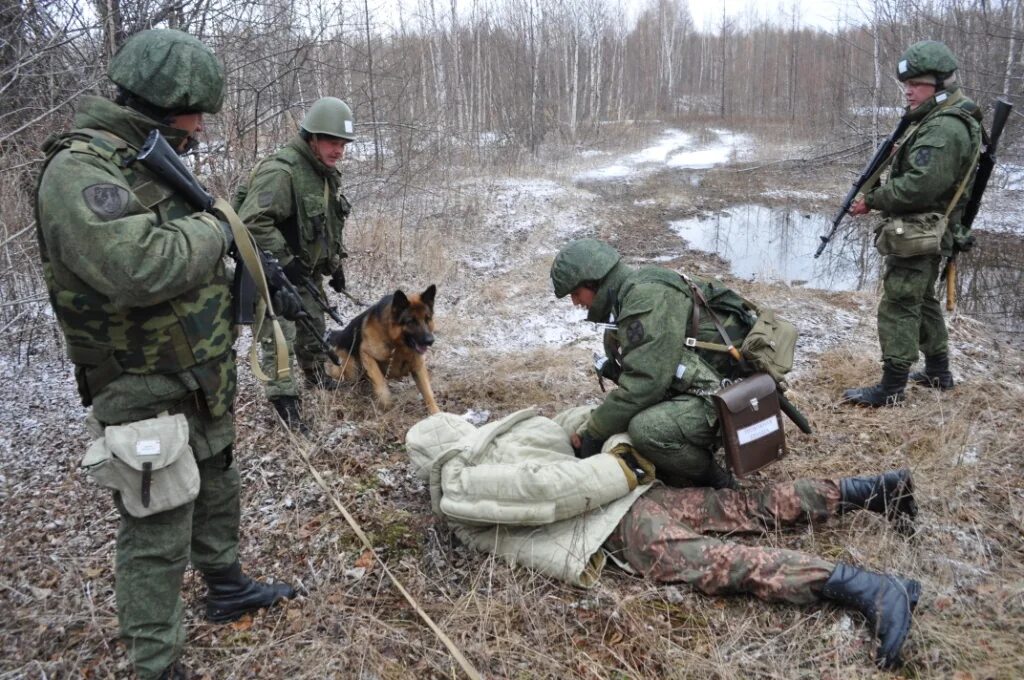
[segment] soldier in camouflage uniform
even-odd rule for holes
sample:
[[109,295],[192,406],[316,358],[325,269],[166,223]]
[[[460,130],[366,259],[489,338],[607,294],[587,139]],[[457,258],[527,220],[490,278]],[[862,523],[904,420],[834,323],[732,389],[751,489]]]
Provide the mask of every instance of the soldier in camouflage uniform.
[[911,257],[886,256],[882,298],[878,310],[878,330],[883,362],[883,380],[874,386],[849,389],[843,395],[850,403],[876,407],[903,401],[909,370],[923,352],[926,369],[909,377],[921,385],[947,391],[955,385],[948,363],[948,336],[942,309],[934,290],[943,256],[969,248],[973,240],[959,224],[973,181],[973,174],[981,142],[980,110],[961,90],[956,77],[957,59],[943,43],[924,40],[909,47],[898,64],[897,75],[904,86],[911,126],[898,142],[888,180],[856,201],[849,212],[859,216],[878,209],[884,218],[944,214],[964,180],[968,180],[958,202],[949,215],[948,226],[941,242],[941,253]]
[[588,320],[605,324],[614,319],[615,329],[607,331],[605,345],[610,361],[604,365],[622,367],[612,378],[618,385],[592,414],[574,443],[582,457],[593,454],[613,434],[627,431],[637,449],[657,467],[660,479],[673,486],[693,485],[720,488],[733,485],[733,478],[713,459],[720,442],[716,412],[709,396],[720,387],[722,376],[684,343],[693,308],[692,291],[679,274],[660,267],[629,268],[614,248],[595,239],[581,239],[562,247],[551,266],[551,277],[557,298],[570,295],[574,304],[588,308]]
[[463,543],[581,587],[593,587],[608,554],[620,564],[660,583],[685,583],[709,595],[749,593],[765,600],[805,605],[827,599],[859,610],[867,617],[880,642],[876,659],[884,667],[896,667],[920,592],[918,581],[880,574],[795,551],[746,545],[706,534],[773,533],[782,527],[822,521],[858,509],[885,514],[899,529],[908,529],[917,512],[910,471],[899,470],[872,477],[808,480],[770,485],[758,491],[700,488],[676,489],[651,480],[662,472],[650,466],[623,435],[617,433],[594,455],[579,460],[568,441],[588,409],[577,407],[547,420],[529,409],[477,428],[452,414],[438,413],[416,424],[406,435],[407,452],[421,479],[429,483],[432,509],[444,517]]
[[[280,261],[288,277],[300,290],[308,313],[321,339],[325,333],[324,313],[305,286],[311,283],[325,300],[320,277],[330,276],[330,286],[340,293],[347,287],[342,262],[347,256],[343,248],[342,231],[351,205],[340,192],[340,174],[335,165],[343,158],[345,145],[355,139],[353,113],[346,103],[333,97],[325,97],[315,102],[301,122],[298,135],[284,147],[259,163],[254,169],[247,186],[241,188],[235,200],[239,214],[259,244]],[[282,325],[289,347],[289,363],[295,355],[310,386],[335,390],[339,385],[324,370],[325,355],[318,338],[301,326],[286,321]],[[286,425],[301,431],[307,430],[298,412],[298,390],[294,379],[288,378],[267,382],[264,392]],[[269,371],[277,360],[272,337],[268,328],[260,340],[264,370]]]
[[119,493],[113,495],[121,517],[117,540],[116,597],[121,632],[140,678],[185,677],[179,658],[183,645],[181,585],[189,561],[201,572],[208,585],[206,616],[215,621],[227,621],[295,594],[290,585],[257,583],[243,574],[238,559],[239,521],[239,474],[231,453],[234,433],[232,408],[236,387],[230,290],[222,259],[230,244],[224,229],[212,214],[194,212],[185,199],[132,161],[150,131],[158,130],[179,153],[187,149],[202,128],[202,114],[218,112],[222,104],[224,73],[212,52],[196,39],[175,30],[151,30],[133,36],[111,61],[108,76],[118,87],[117,102],[86,96],[79,101],[73,131],[48,139],[36,200],[38,235],[44,275],[54,312],[62,331],[84,405],[91,406],[90,430],[99,438],[105,426],[145,421],[165,412],[187,417],[190,445],[199,468],[200,488],[194,502],[142,518],[129,515]]

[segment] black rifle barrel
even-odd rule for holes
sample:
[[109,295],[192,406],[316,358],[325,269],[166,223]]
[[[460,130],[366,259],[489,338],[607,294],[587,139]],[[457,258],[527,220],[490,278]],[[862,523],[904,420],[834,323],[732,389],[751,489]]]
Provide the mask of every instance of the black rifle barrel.
[[972,190],[960,221],[963,226],[970,229],[979,211],[982,197],[985,192],[995,166],[997,149],[1003,130],[1013,106],[1009,101],[998,99],[995,105],[991,130],[983,141],[984,148],[980,156]]
[[832,220],[832,228],[828,234],[820,236],[821,242],[814,254],[814,258],[819,258],[827,245],[836,234],[842,221],[848,213],[858,194],[867,182],[888,158],[896,144],[910,125],[909,119],[905,115],[900,121],[895,130],[881,143],[856,180],[847,194],[841,206]]

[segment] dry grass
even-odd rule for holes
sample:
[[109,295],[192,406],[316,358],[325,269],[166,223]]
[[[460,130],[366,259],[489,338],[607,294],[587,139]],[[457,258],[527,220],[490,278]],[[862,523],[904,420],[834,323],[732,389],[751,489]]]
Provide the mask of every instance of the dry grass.
[[[799,608],[766,604],[746,597],[708,599],[681,587],[660,587],[609,568],[595,589],[583,592],[464,548],[429,511],[428,493],[406,465],[403,432],[426,413],[412,382],[392,384],[395,407],[378,413],[361,387],[306,397],[303,408],[313,422],[312,459],[402,582],[485,676],[497,678],[858,678],[879,675],[870,663],[870,635],[859,616],[827,606]],[[850,514],[823,526],[739,540],[796,549],[920,579],[925,591],[906,650],[905,677],[1015,678],[1024,676],[1019,640],[1024,636],[1024,465],[1021,458],[1022,361],[1018,351],[992,342],[966,318],[953,323],[954,365],[963,382],[951,395],[911,388],[907,407],[874,411],[846,408],[836,401],[843,388],[877,379],[870,295],[791,290],[759,283],[753,296],[779,299],[787,315],[799,321],[826,309],[865,317],[839,344],[813,346],[801,355],[793,397],[816,428],[812,437],[790,432],[791,457],[750,482],[871,472],[906,465],[914,470],[921,515],[914,537],[900,535],[874,514]],[[454,678],[461,674],[448,654],[377,568],[361,569],[363,549],[313,480],[246,370],[236,407],[244,494],[242,560],[253,575],[285,577],[303,587],[305,596],[234,626],[213,626],[202,621],[202,584],[190,574],[185,590],[188,664],[205,678]],[[5,422],[0,528],[1,678],[128,677],[128,664],[119,642],[113,593],[113,543],[117,521],[108,498],[74,470],[85,441],[66,365],[49,355],[3,375]],[[430,360],[439,404],[446,411],[489,410],[493,419],[531,404],[548,414],[602,396],[587,372],[588,347],[522,349],[487,340],[486,331],[511,332],[523,316],[549,305],[546,250],[558,238],[543,221],[528,235],[485,230],[489,189],[452,198],[425,199],[397,216],[365,205],[351,232],[349,278],[367,302],[396,287],[418,288],[439,283],[439,345]],[[637,261],[668,243],[658,213],[632,209],[630,197],[613,195],[593,204],[583,216]],[[457,257],[483,234],[511,267],[496,274],[474,270]],[[655,196],[667,195],[664,185],[634,187]],[[714,267],[686,256],[673,265]],[[679,201],[697,201],[696,193],[683,190]],[[356,307],[338,298],[345,315]]]

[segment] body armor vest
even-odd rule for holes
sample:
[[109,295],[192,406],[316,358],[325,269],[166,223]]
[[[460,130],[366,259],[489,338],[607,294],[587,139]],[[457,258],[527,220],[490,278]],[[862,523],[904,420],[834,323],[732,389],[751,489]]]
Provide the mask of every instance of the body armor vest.
[[[231,315],[230,283],[222,263],[204,281],[173,299],[144,308],[118,309],[104,296],[72,276],[58,282],[48,252],[37,206],[37,228],[44,275],[51,303],[67,344],[69,357],[75,365],[80,396],[87,407],[93,396],[122,374],[172,374],[190,371],[199,384],[211,417],[219,417],[230,409],[235,389],[232,347],[235,338]],[[44,147],[46,158],[43,171],[62,150],[94,155],[117,166],[138,201],[156,214],[158,223],[189,215],[194,212],[185,200],[147,174],[142,166],[128,165],[138,151],[119,138],[106,131],[79,129],[49,140]]]

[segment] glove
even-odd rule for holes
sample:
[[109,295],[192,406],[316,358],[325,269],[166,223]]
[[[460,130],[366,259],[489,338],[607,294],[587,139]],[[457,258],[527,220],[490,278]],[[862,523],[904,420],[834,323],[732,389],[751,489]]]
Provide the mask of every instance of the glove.
[[298,286],[302,285],[304,281],[308,278],[305,265],[296,257],[283,266],[283,270],[289,281]]
[[340,293],[346,289],[346,281],[344,272],[342,267],[340,265],[332,274],[329,283],[332,289]]
[[293,287],[281,287],[272,294],[272,301],[275,312],[286,319],[294,321],[306,316],[305,310],[302,300]]
[[600,440],[590,436],[591,435],[585,433],[579,435],[580,441],[580,446],[574,450],[576,458],[584,459],[601,452],[601,448],[605,440]]
[[635,474],[638,485],[644,485],[655,481],[655,467],[650,461],[640,455],[633,447],[628,444],[622,443],[613,447],[609,453],[620,459]]
[[599,356],[595,355],[594,362],[594,367],[598,377],[607,379],[617,384],[618,378],[621,376],[622,370],[621,366],[615,361],[603,356]]

